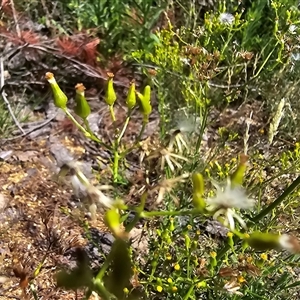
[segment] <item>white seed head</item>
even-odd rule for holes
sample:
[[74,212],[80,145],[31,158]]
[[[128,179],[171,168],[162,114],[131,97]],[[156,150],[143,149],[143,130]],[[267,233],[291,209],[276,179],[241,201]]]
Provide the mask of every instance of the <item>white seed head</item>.
[[87,188],[79,179],[77,175],[72,175],[70,178],[71,184],[73,188],[74,193],[78,198],[81,195],[85,195],[86,193]]
[[232,186],[229,178],[225,186],[220,185],[216,183],[213,183],[217,190],[215,197],[209,197],[206,201],[208,210],[214,211],[213,219],[219,220],[219,216],[224,216],[224,220],[220,222],[222,222],[224,226],[228,227],[232,230],[236,229],[235,228],[235,218],[242,227],[246,229],[246,223],[242,218],[234,209],[251,209],[255,206],[255,201],[247,196],[244,189],[240,186]]
[[242,296],[243,294],[239,291],[240,287],[240,285],[234,280],[232,280],[228,282],[224,285],[224,289],[230,294],[234,295],[238,295]]
[[113,200],[100,191],[98,188],[91,185],[87,188],[87,193],[89,198],[91,199],[93,203],[99,204],[102,206],[109,208],[113,207]]
[[300,60],[300,53],[298,52],[292,52],[290,57],[291,57],[292,62],[295,62]]
[[234,20],[234,16],[232,14],[228,13],[224,12],[226,13],[221,13],[219,17],[219,21],[223,24],[225,24],[229,25],[233,24]]
[[297,32],[298,27],[294,24],[292,24],[288,27],[290,28],[288,29],[291,34],[296,34]]
[[300,251],[300,244],[297,238],[293,236],[291,236],[287,234],[284,234],[279,237],[279,243],[281,248],[288,251],[292,253],[299,253]]
[[230,180],[228,180],[227,184],[224,186],[219,185],[214,183],[214,184],[217,189],[216,196],[211,198],[211,197],[207,199],[207,204],[216,208],[227,208],[246,209],[250,209],[254,207],[255,203],[254,199],[249,198],[246,194],[244,189],[242,187],[236,186],[232,187],[231,184]]

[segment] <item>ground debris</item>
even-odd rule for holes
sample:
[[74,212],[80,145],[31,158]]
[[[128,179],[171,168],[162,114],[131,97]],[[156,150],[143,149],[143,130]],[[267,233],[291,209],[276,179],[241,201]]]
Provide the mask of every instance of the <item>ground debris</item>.
[[[49,143],[43,139],[33,141],[24,141],[17,143],[9,143],[9,149],[0,149],[2,151],[13,151],[7,159],[0,161],[0,275],[1,286],[0,299],[8,299],[12,297],[18,299],[31,299],[28,282],[31,281],[40,299],[76,299],[75,291],[64,291],[56,287],[54,276],[61,268],[72,268],[73,261],[69,254],[71,249],[79,247],[87,249],[90,242],[86,236],[82,223],[90,221],[85,218],[85,213],[80,206],[73,208],[71,204],[74,198],[73,192],[69,187],[55,181],[52,177],[52,170],[44,164],[43,160],[51,161]],[[101,233],[106,227],[100,219],[92,224]],[[41,262],[43,265],[37,277],[33,279],[33,274]],[[77,153],[76,147],[71,149],[72,154]],[[99,256],[103,257],[101,248],[99,248]],[[78,291],[77,297],[83,296],[82,292]],[[60,142],[65,143],[64,137]]]

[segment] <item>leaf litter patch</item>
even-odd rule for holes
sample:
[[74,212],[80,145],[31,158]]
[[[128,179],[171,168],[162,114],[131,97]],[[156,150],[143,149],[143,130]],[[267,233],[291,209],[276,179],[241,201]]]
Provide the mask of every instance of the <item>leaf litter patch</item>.
[[[48,145],[42,138],[40,141],[32,142],[25,141],[17,144],[10,144],[9,148],[13,151],[5,160],[0,160],[0,256],[1,291],[0,296],[4,298],[12,297],[22,298],[29,295],[29,282],[32,281],[37,293],[41,299],[74,299],[74,292],[57,289],[53,275],[61,268],[73,269],[74,261],[66,254],[70,249],[83,248],[88,253],[90,241],[86,238],[82,223],[88,221],[80,208],[74,209],[69,203],[74,197],[70,188],[57,183],[53,178],[51,171],[42,161],[51,160]],[[97,230],[101,234],[106,227],[102,221],[98,221],[92,224]],[[42,267],[36,277],[35,272],[41,263]],[[103,255],[99,249],[99,256]],[[2,152],[8,149],[0,149]]]

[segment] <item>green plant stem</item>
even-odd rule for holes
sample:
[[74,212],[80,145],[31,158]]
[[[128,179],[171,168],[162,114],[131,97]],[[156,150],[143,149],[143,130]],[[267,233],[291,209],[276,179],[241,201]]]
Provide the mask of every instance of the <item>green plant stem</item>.
[[116,297],[109,292],[107,290],[104,286],[102,282],[96,279],[94,281],[94,288],[96,291],[101,297],[101,299],[105,300],[109,300],[116,299]]
[[91,135],[92,139],[102,146],[102,147],[106,148],[106,149],[111,151],[113,149],[110,146],[104,143],[99,139],[97,138],[91,129],[89,125],[89,123],[87,119],[84,119],[84,124],[86,127],[86,131]]
[[144,120],[139,134],[135,141],[134,145],[127,149],[122,153],[120,154],[121,158],[123,158],[129,153],[137,146],[140,141],[145,130],[146,126],[149,123],[145,121]]
[[139,214],[136,214],[132,221],[125,227],[125,231],[128,232],[129,232],[133,229],[140,219],[141,218]]
[[[298,176],[292,183],[291,185],[287,187],[283,193],[272,203],[262,211],[254,217],[250,219],[250,221],[248,225],[247,223],[248,228],[252,228],[253,224],[257,224],[261,219],[267,215],[274,209],[283,202],[284,199],[289,195],[297,188],[300,183],[300,176]],[[227,244],[218,252],[217,256],[217,260],[219,260],[223,258],[226,253],[230,248],[231,247]],[[233,240],[235,245],[238,241],[239,239],[236,235]]]
[[113,169],[113,181],[115,184],[118,180],[118,176],[119,162],[120,156],[118,151],[118,147],[116,144],[115,148],[116,148],[114,151]]
[[194,152],[198,153],[200,148],[203,137],[204,131],[206,127],[208,114],[208,109],[206,108],[205,107],[204,112],[202,118],[201,126],[199,135],[197,140],[196,147],[196,151]]
[[268,55],[265,60],[262,64],[257,72],[250,80],[257,78],[261,72],[264,68],[264,67],[275,50],[276,48],[277,50],[278,41],[273,49]]
[[116,120],[115,115],[113,107],[113,105],[109,105],[109,109],[110,111],[111,117],[114,123]]
[[[30,284],[30,289],[33,295],[34,299],[34,300],[38,300],[38,296],[35,288],[33,284]],[[25,294],[24,296],[26,296]]]
[[80,125],[77,121],[69,111],[66,107],[64,110],[63,108],[63,110],[69,119],[75,124],[78,129],[82,131],[85,135],[87,137],[91,138],[91,134],[86,131],[84,127]]
[[108,256],[105,261],[97,275],[95,279],[97,281],[98,281],[102,282],[103,276],[104,278],[105,273],[109,266],[110,262],[111,261],[109,256]]
[[121,132],[118,137],[117,141],[118,145],[119,145],[123,136],[124,135],[129,123],[132,112],[132,111],[131,109],[128,113],[128,114],[123,127]]
[[192,293],[194,289],[194,285],[191,285],[187,293],[183,299],[184,300],[188,300],[191,296]]
[[45,254],[38,266],[35,270],[33,274],[34,276],[35,279],[39,274],[45,262],[47,257],[48,257],[50,248],[49,246],[48,249]]
[[190,251],[189,251],[187,259],[187,276],[190,280],[190,255],[191,255]]
[[[218,261],[222,259],[225,255],[227,252],[227,251],[231,249],[230,245],[226,244],[217,254],[216,259]],[[234,244],[238,243],[239,238],[236,236],[233,238]]]
[[202,213],[197,209],[191,209],[193,210],[177,211],[145,211],[140,214],[141,218],[148,218],[158,216],[177,216],[192,215],[196,215]]
[[147,120],[143,120],[142,126],[139,134],[135,142],[135,146],[134,144],[135,147],[140,141],[142,137],[142,136],[144,133],[146,126],[148,123],[148,118]]
[[132,111],[133,110],[130,110],[124,124],[123,128],[114,144],[114,152],[113,171],[113,181],[117,183],[118,177],[119,162],[120,158],[123,158],[123,156],[119,154],[119,148],[123,135],[124,135],[129,123]]
[[67,116],[74,124],[79,130],[83,132],[86,137],[89,138],[94,141],[100,144],[104,147],[109,150],[111,150],[111,148],[107,145],[103,143],[102,142],[102,141],[97,138],[92,132],[88,132],[84,127],[77,122],[77,121],[69,111],[67,108],[65,109],[63,109],[63,110]]
[[98,273],[93,281],[94,287],[97,291],[99,295],[105,299],[105,300],[116,299],[112,294],[108,292],[103,284],[103,278],[112,260],[112,253],[113,251],[111,250]]
[[141,215],[144,210],[145,205],[147,196],[147,193],[144,193],[141,197],[141,201],[139,206],[135,209],[136,213],[136,214],[133,220],[126,226],[125,230],[126,232],[130,232],[135,226],[140,219],[141,217]]

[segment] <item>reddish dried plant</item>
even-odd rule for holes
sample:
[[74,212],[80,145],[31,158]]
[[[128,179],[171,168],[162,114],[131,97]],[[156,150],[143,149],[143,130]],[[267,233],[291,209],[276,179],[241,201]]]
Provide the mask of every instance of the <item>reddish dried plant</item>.
[[71,56],[75,56],[79,55],[80,45],[79,47],[75,41],[74,41],[69,37],[59,37],[56,41],[57,45],[61,48],[63,54],[69,55]]
[[96,65],[97,59],[97,46],[100,42],[100,40],[99,38],[95,38],[83,46],[83,54],[87,64],[92,65]]
[[90,39],[90,37],[83,35],[75,35],[68,37],[61,37],[56,40],[56,42],[63,54],[76,58],[82,62],[92,66],[95,66],[97,62],[97,57],[98,53],[97,51],[97,47],[100,42],[99,38]]
[[12,9],[10,0],[2,0],[1,3],[1,10],[5,15],[9,17],[13,16],[13,11]]
[[26,44],[30,44],[31,45],[40,43],[40,38],[38,34],[32,31],[28,30],[24,30],[20,31],[20,36],[15,32],[10,32],[3,26],[1,27],[0,28],[0,32],[6,37],[8,41],[13,43],[14,45],[18,46]]

